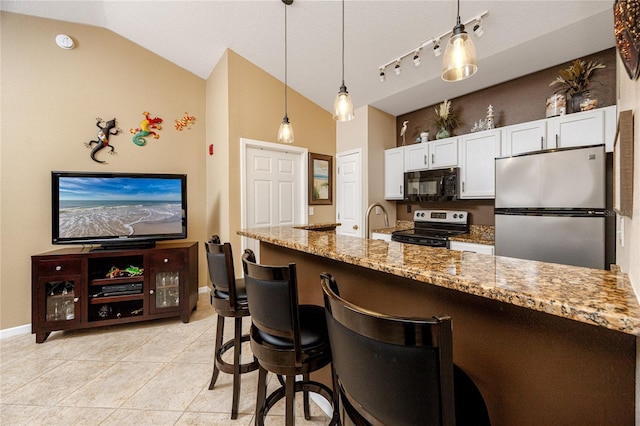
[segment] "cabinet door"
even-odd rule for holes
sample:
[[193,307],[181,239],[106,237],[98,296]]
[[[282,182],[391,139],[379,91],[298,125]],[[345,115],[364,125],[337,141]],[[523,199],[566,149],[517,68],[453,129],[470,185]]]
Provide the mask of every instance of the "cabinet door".
[[418,144],[410,145],[404,147],[404,167],[406,172],[410,171],[414,171],[425,170],[429,168],[429,144],[427,143],[424,144],[420,143]]
[[489,245],[473,243],[462,242],[454,241],[450,241],[450,248],[451,250],[472,252],[477,253],[493,255],[494,253],[494,245]]
[[39,312],[33,313],[38,316],[37,328],[56,329],[60,330],[81,322],[81,304],[82,280],[81,275],[61,275],[59,276],[48,276],[40,277],[37,287],[38,306]]
[[547,125],[546,120],[541,120],[514,125],[503,128],[505,139],[502,143],[502,156],[507,156],[516,155],[539,150],[545,149],[546,145],[545,141]]
[[430,148],[430,168],[435,169],[439,168],[454,167],[458,166],[458,138],[449,138],[430,142],[428,144]]
[[184,251],[175,249],[154,252],[150,257],[150,289],[149,291],[150,313],[155,314],[163,312],[175,311],[180,309],[181,300],[188,300],[185,267],[186,261]]
[[594,110],[566,115],[553,118],[549,121],[551,132],[549,139],[551,146],[548,148],[562,148],[601,144],[605,143],[605,138],[604,113],[602,109],[596,109]]
[[404,199],[404,192],[403,188],[404,184],[404,146],[396,148],[385,150],[385,162],[384,166],[385,178],[385,199],[390,200],[400,200]]
[[460,167],[461,179],[461,183],[460,194],[461,198],[470,199],[495,198],[495,158],[500,155],[501,135],[501,130],[492,130],[468,135],[461,137],[461,163]]

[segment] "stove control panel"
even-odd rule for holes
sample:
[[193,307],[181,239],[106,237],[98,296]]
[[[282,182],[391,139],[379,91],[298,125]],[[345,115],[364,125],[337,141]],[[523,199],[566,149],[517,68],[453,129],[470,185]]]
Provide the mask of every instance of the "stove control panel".
[[414,222],[435,222],[459,224],[468,224],[468,212],[464,211],[440,210],[416,210],[414,213]]

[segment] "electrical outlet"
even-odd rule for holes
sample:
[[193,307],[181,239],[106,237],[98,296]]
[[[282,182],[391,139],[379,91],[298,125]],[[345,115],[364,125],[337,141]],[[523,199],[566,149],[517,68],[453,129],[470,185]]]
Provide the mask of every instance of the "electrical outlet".
[[315,215],[314,214],[314,207],[309,207],[308,210],[308,214],[311,216]]
[[411,213],[412,211],[412,205],[408,204],[407,207],[407,213]]

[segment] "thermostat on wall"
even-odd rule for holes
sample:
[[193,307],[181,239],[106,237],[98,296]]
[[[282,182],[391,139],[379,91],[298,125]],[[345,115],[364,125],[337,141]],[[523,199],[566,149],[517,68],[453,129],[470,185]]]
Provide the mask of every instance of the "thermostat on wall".
[[56,44],[60,47],[64,49],[72,49],[76,46],[75,45],[74,41],[68,36],[64,34],[60,34],[55,37]]

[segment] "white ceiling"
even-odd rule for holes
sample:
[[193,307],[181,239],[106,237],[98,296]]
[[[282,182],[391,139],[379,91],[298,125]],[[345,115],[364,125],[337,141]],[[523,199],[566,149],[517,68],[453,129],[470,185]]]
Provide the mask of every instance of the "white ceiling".
[[[463,22],[488,10],[484,21],[485,35],[480,38],[473,37],[478,56],[479,72],[468,80],[447,84],[440,79],[440,60],[427,51],[420,66],[415,68],[410,57],[403,61],[402,72],[398,77],[389,69],[386,82],[379,83],[379,67],[414,49],[424,42],[453,28],[456,17],[456,0],[405,1],[395,0],[345,0],[345,81],[356,107],[371,105],[396,116],[496,84],[614,46],[612,0],[461,0],[460,13]],[[205,79],[209,75],[228,47],[280,80],[284,81],[284,4],[279,0],[130,1],[126,0],[17,1],[0,0],[0,8],[5,11],[92,25],[107,28]],[[329,112],[341,82],[341,2],[336,0],[296,0],[288,9],[288,85]]]

